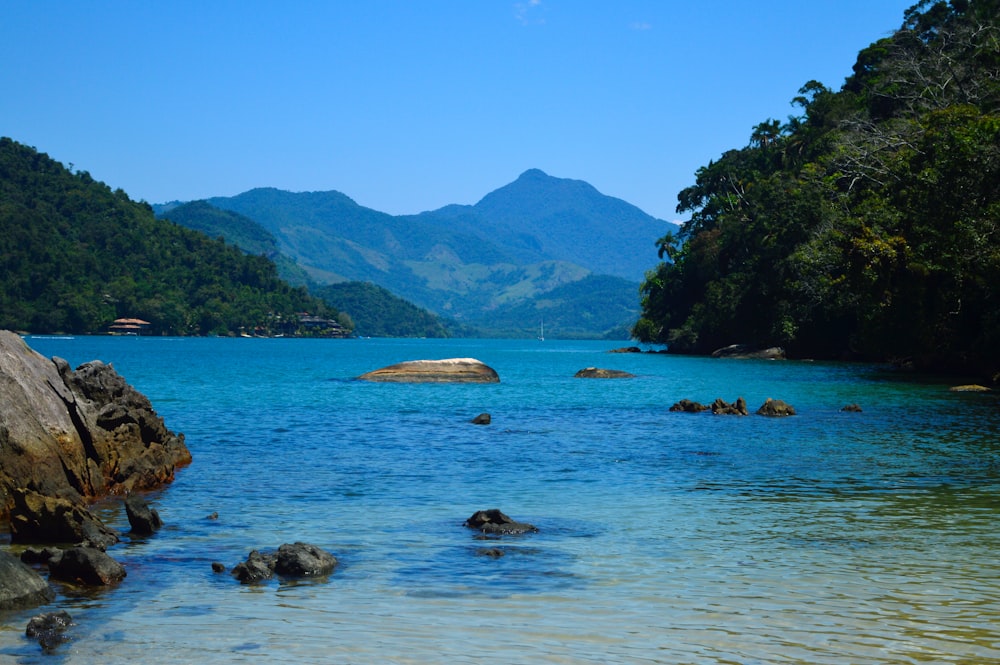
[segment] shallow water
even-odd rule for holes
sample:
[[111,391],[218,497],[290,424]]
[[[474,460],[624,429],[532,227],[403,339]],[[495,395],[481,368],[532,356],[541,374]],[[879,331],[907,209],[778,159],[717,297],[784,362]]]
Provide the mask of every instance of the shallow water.
[[[995,396],[949,393],[943,384],[901,379],[869,365],[717,360],[648,354],[606,354],[612,343],[561,341],[30,338],[31,347],[77,364],[96,358],[108,361],[151,400],[170,428],[184,432],[195,460],[169,487],[148,497],[168,525],[154,537],[127,541],[111,551],[129,573],[117,588],[88,594],[64,588],[48,610],[67,609],[76,619],[69,642],[48,656],[22,635],[30,612],[0,614],[0,661],[60,663],[122,662],[479,663],[837,663],[1000,662],[1000,564],[996,555],[1000,512],[1000,413]],[[341,563],[329,579],[249,587],[210,570],[214,560],[233,566],[255,548],[270,549],[300,539],[333,551]],[[401,360],[472,356],[498,369],[500,385],[396,385],[355,382],[356,375]],[[770,396],[793,403],[800,415],[786,420],[668,413],[669,405],[682,398],[731,401],[742,394],[754,409]],[[492,506],[539,527],[538,534],[483,542],[461,524],[473,511]],[[580,380],[572,375],[586,365],[623,369],[638,375],[630,380]],[[112,500],[99,508],[106,521],[127,532],[124,511]],[[483,410],[492,414],[492,426],[476,427],[467,421]],[[485,546],[503,549],[500,559],[478,554]],[[865,408],[861,414],[839,411],[853,401]]]

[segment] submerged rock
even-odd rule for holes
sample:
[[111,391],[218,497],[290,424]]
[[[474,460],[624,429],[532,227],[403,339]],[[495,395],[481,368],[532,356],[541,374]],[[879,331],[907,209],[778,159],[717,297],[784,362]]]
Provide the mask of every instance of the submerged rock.
[[265,554],[255,550],[251,551],[246,561],[237,564],[230,573],[243,584],[256,584],[272,578],[275,573],[284,577],[296,578],[322,576],[333,572],[338,562],[333,555],[312,544],[300,542],[290,544],[282,544],[275,554]]
[[536,527],[530,524],[518,522],[503,513],[498,509],[479,510],[465,521],[465,526],[478,530],[484,534],[497,535],[516,535],[539,531]]
[[846,412],[855,412],[859,413],[862,412],[862,408],[856,403],[854,404],[849,404],[843,407],[842,407],[841,411]]
[[776,417],[793,416],[797,414],[792,406],[781,400],[774,400],[768,397],[765,402],[757,411],[757,415]]
[[575,374],[575,378],[595,378],[602,379],[625,378],[634,378],[635,375],[625,371],[612,369],[606,369],[593,367],[589,367],[580,370]]
[[363,374],[357,379],[372,382],[450,383],[499,383],[499,377],[496,371],[478,360],[471,358],[453,358],[438,360],[419,360],[400,363],[392,365]]
[[50,602],[54,598],[55,594],[46,581],[34,570],[7,552],[0,550],[0,610],[20,609],[32,607]]
[[35,639],[46,653],[50,653],[57,647],[68,640],[66,633],[67,628],[74,624],[71,616],[65,611],[60,611],[37,615],[29,620],[25,633],[28,638]]
[[474,418],[470,421],[472,424],[481,425],[487,425],[491,424],[491,415],[488,413],[481,413]]

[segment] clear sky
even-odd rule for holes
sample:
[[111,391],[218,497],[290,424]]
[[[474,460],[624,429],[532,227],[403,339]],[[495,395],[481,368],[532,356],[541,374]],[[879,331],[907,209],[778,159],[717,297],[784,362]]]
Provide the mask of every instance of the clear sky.
[[694,171],[727,149],[745,146],[753,126],[769,118],[785,119],[797,110],[788,103],[810,78],[838,90],[861,48],[897,29],[913,0],[385,0],[272,1],[244,0],[98,1],[0,0],[0,132],[149,203],[234,195],[261,185],[296,191],[339,190],[368,207],[395,214],[415,213],[453,203],[471,204],[533,167],[555,176],[583,180],[658,217],[675,221],[676,193],[693,182]]

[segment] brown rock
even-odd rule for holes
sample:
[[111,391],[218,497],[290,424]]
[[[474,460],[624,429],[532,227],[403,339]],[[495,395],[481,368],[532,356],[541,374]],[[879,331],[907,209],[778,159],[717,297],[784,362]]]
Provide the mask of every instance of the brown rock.
[[743,397],[738,397],[736,401],[730,404],[718,397],[710,407],[714,415],[738,415],[745,416],[749,415],[746,403]]
[[699,413],[711,409],[711,406],[705,405],[686,399],[682,399],[670,407],[669,411],[675,412]]
[[765,402],[757,411],[757,415],[776,417],[793,416],[797,414],[792,406],[781,400],[774,400],[768,397]]
[[359,380],[375,382],[447,383],[499,383],[499,377],[497,372],[480,361],[472,358],[452,358],[439,360],[418,360],[399,363],[366,373],[358,377]]
[[10,513],[11,541],[15,543],[75,543],[88,542],[97,547],[105,548],[118,542],[119,538],[118,533],[103,524],[100,519],[78,504],[69,500],[57,497],[44,496],[36,492],[20,488],[13,492],[13,506]]

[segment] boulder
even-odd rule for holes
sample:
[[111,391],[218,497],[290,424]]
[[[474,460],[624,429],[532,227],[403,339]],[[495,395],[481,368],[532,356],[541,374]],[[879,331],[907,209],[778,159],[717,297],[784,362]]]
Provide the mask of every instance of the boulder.
[[60,611],[37,615],[29,620],[25,633],[27,637],[37,641],[45,653],[52,653],[56,647],[69,639],[66,633],[67,628],[73,624],[72,617],[65,611]]
[[594,367],[588,367],[578,371],[575,375],[575,378],[597,378],[602,379],[625,378],[634,378],[635,375],[625,371],[619,370],[598,368]]
[[463,523],[468,527],[490,535],[516,535],[539,531],[536,527],[530,524],[515,521],[498,509],[489,509],[476,512]]
[[478,360],[471,358],[452,358],[437,360],[420,360],[404,362],[392,365],[363,374],[357,379],[372,382],[444,383],[499,383],[499,377],[496,371]]
[[763,349],[749,345],[741,344],[736,344],[718,349],[711,353],[711,357],[716,358],[743,359],[761,359],[774,360],[785,359],[785,352],[783,348],[779,347],[772,347]]
[[72,371],[65,359],[47,359],[28,347],[21,337],[9,331],[0,331],[0,448],[0,520],[6,519],[12,506],[14,489],[25,488],[46,496],[65,498],[79,505],[112,494],[153,488],[173,479],[176,468],[192,460],[181,436],[170,431],[152,408],[148,399],[127,383],[111,366],[95,360]]
[[50,578],[72,583],[93,586],[107,586],[121,581],[127,575],[123,566],[101,550],[91,547],[74,547],[63,552],[61,557],[51,560],[49,564]]
[[54,599],[55,594],[46,581],[34,570],[17,559],[6,551],[0,551],[0,610],[24,609],[47,603]]
[[757,411],[757,415],[776,417],[793,416],[797,414],[792,406],[781,400],[774,400],[768,397],[765,402]]
[[745,416],[749,415],[746,403],[743,397],[738,397],[734,403],[728,403],[718,397],[710,407],[714,415],[738,415]]
[[232,570],[231,574],[244,584],[256,584],[267,580],[273,577],[274,572],[275,558],[273,555],[263,555],[258,550],[254,550],[249,553],[247,560],[236,565]]
[[331,573],[337,565],[337,559],[331,554],[314,545],[300,542],[285,544],[279,547],[276,557],[275,572],[280,575],[292,577],[303,577],[325,575]]
[[162,527],[163,523],[157,511],[149,507],[148,503],[139,496],[131,495],[125,498],[124,503],[128,520],[131,527],[131,532],[140,535],[151,535]]
[[10,512],[11,541],[15,543],[76,543],[87,542],[102,549],[119,542],[118,534],[85,508],[67,499],[47,496],[19,487],[12,494],[13,506]]
[[488,413],[481,413],[474,418],[470,421],[472,424],[481,425],[487,425],[491,424],[491,415]]
[[676,412],[699,413],[711,409],[711,406],[705,405],[686,399],[682,399],[670,407],[669,411]]

